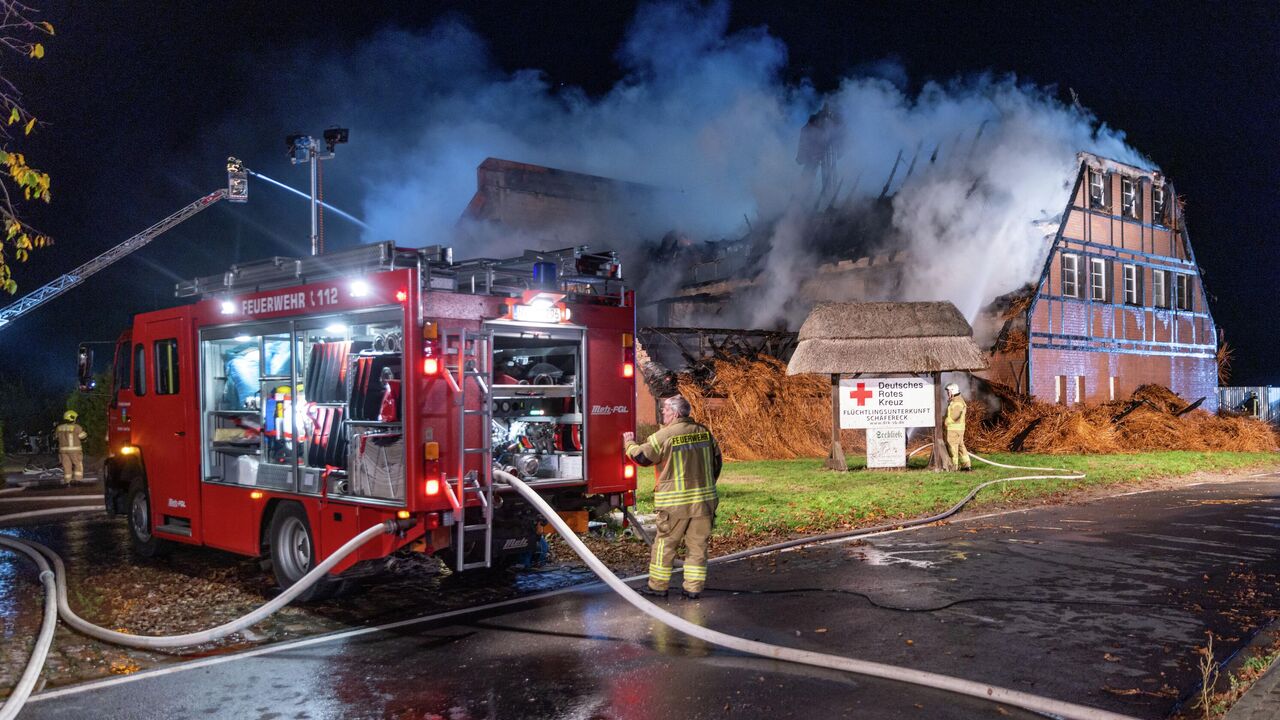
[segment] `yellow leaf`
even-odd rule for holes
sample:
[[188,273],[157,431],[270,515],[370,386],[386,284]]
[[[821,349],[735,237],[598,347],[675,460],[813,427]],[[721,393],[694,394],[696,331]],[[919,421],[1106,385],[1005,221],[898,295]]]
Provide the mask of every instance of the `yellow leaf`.
[[18,262],[26,262],[28,257],[27,250],[19,249],[15,251],[15,256]]
[[42,21],[39,25],[51,36],[55,35],[54,26],[50,23],[46,21]]
[[40,43],[35,43],[31,49],[30,56],[36,59],[40,59],[44,57],[45,51],[44,46]]
[[24,134],[29,135],[33,129],[36,123],[36,119],[33,115],[28,122],[25,127]]
[[20,120],[20,115],[18,109],[15,107],[13,107],[9,117],[8,124],[12,125]]

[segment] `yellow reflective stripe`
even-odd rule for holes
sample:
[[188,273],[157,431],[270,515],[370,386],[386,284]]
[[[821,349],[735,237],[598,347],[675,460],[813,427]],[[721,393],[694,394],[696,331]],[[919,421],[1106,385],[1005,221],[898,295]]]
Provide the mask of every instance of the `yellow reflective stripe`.
[[704,497],[708,496],[713,497],[717,494],[714,486],[708,486],[706,487],[698,487],[677,491],[661,491],[655,492],[655,502],[671,500],[680,500],[690,498]]
[[655,433],[649,437],[647,443],[653,450],[655,460],[661,456],[661,447],[657,442],[659,434]]
[[707,568],[704,566],[700,566],[684,565],[684,575],[687,579],[696,580],[705,580],[707,576]]
[[671,461],[673,465],[673,477],[676,491],[682,491],[686,489],[685,471],[684,464],[684,457],[682,452],[678,452],[673,449]]
[[711,500],[716,498],[716,489],[712,487],[702,487],[679,491],[655,492],[655,507],[668,507],[677,505],[692,504],[697,502]]
[[649,565],[649,575],[653,578],[661,580],[669,580],[672,575],[672,569],[654,565]]

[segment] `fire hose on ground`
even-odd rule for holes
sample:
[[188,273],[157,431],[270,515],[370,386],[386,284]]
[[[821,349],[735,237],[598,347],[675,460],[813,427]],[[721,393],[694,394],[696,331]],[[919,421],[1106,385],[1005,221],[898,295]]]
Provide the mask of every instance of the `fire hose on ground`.
[[[933,688],[1073,720],[1134,720],[1127,716],[982,683],[912,669],[768,644],[704,628],[658,607],[623,582],[590,551],[547,502],[521,480],[496,468],[493,476],[507,483],[544,516],[572,549],[607,586],[642,613],[682,633],[720,647],[765,658],[842,671]],[[392,521],[365,530],[271,601],[239,619],[205,631],[174,636],[146,637],[109,630],[83,620],[71,610],[66,601],[65,567],[59,555],[39,543],[0,536],[0,545],[28,556],[37,564],[46,594],[44,618],[30,661],[18,685],[0,710],[0,720],[12,720],[20,710],[35,685],[49,649],[58,616],[84,634],[107,642],[146,649],[175,648],[207,643],[250,627],[289,603],[349,554],[382,533],[395,532],[400,528]],[[1084,473],[1026,476],[990,481],[974,488],[965,499],[947,511],[934,517],[890,525],[889,529],[937,521],[958,512],[982,488],[1001,482],[1031,479],[1084,478]],[[717,562],[876,531],[870,528],[790,541],[717,558]],[[47,514],[100,510],[96,507],[59,508]],[[996,467],[1055,471],[1051,468],[1021,468],[974,457]]]
[[[142,636],[119,632],[95,625],[78,616],[68,605],[65,567],[61,558],[49,548],[37,542],[0,535],[0,546],[26,555],[32,559],[40,570],[40,579],[45,588],[44,620],[26,670],[0,710],[0,720],[12,720],[22,708],[34,687],[52,642],[58,617],[84,635],[117,645],[152,650],[194,646],[212,642],[248,628],[281,609],[316,582],[324,578],[335,565],[367,543],[384,534],[398,532],[403,527],[395,520],[372,526],[353,538],[275,598],[242,617],[204,631],[168,636]],[[76,506],[0,516],[0,521],[42,515],[78,513],[103,510],[100,506]]]

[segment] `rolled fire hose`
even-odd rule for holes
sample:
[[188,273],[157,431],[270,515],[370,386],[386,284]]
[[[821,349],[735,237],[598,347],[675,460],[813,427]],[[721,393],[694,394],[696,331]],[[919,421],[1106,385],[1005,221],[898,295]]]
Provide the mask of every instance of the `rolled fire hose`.
[[748,654],[822,668],[839,670],[938,689],[1053,715],[1069,720],[1134,720],[1131,717],[1000,687],[922,671],[768,644],[726,634],[697,625],[660,608],[640,595],[615,575],[589,550],[546,501],[519,479],[505,472],[494,470],[494,476],[510,485],[530,504],[541,512],[574,551],[601,580],[624,599],[643,613],[676,630],[709,643]]

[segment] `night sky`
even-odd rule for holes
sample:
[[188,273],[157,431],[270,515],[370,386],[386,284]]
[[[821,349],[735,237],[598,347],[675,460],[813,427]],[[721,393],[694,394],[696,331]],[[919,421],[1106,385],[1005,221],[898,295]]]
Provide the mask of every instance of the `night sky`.
[[[41,63],[5,63],[2,70],[26,92],[29,109],[48,124],[22,144],[30,161],[53,175],[53,205],[29,209],[28,219],[58,241],[14,273],[24,294],[225,183],[224,158],[233,154],[270,176],[306,187],[306,169],[288,164],[282,138],[294,130],[314,133],[349,120],[335,115],[350,86],[308,72],[308,59],[354,52],[388,26],[422,31],[448,16],[461,18],[489,41],[503,69],[540,68],[551,82],[597,94],[607,91],[622,75],[614,55],[635,12],[629,3],[283,3],[257,1],[216,3],[94,2],[42,3],[58,32]],[[905,68],[908,86],[992,70],[1056,88],[1064,101],[1072,88],[1101,121],[1127,132],[1129,142],[1160,165],[1186,199],[1188,225],[1217,322],[1236,351],[1233,384],[1280,383],[1280,372],[1272,359],[1272,312],[1280,250],[1270,236],[1280,182],[1280,5],[1102,3],[1065,9],[1010,9],[1010,3],[738,3],[732,5],[731,30],[764,26],[789,47],[788,81],[808,78],[819,91],[831,90],[848,73],[873,72],[887,61]],[[307,253],[307,203],[257,181],[249,205],[220,204],[0,333],[0,373],[25,372],[47,383],[72,384],[76,341],[114,339],[133,313],[171,304],[173,281],[218,272],[233,262]],[[351,124],[351,140],[325,168],[327,200],[356,212],[368,185],[343,158],[365,152],[370,130]],[[327,247],[338,249],[359,241],[356,228],[330,215],[326,223]],[[412,123],[412,117],[387,117],[386,123]]]

